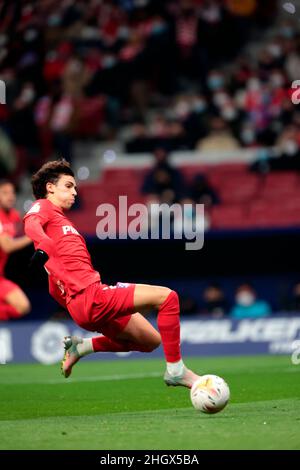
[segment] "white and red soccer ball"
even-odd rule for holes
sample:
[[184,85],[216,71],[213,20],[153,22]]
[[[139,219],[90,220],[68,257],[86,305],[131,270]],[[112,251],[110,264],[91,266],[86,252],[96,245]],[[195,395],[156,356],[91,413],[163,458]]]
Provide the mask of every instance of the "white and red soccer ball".
[[204,413],[212,414],[216,413],[220,411],[225,407],[229,400],[230,396],[230,391],[228,386],[224,379],[220,377],[215,375],[208,374],[200,377],[193,385],[191,389],[190,394],[191,401],[195,409]]

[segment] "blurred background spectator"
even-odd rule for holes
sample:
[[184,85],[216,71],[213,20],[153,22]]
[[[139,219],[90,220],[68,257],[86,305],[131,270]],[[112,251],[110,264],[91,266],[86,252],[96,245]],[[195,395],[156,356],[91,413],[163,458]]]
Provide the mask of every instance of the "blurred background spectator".
[[151,200],[157,200],[158,203],[163,203],[172,204],[180,199],[184,192],[184,182],[183,177],[180,171],[172,166],[168,159],[168,152],[162,147],[160,147],[155,149],[153,154],[155,159],[155,162],[153,167],[145,176],[142,188],[142,193],[146,195]]
[[264,300],[257,299],[257,294],[253,287],[249,284],[242,284],[237,288],[235,298],[235,303],[229,315],[233,318],[241,319],[242,318],[256,318],[265,317],[271,315],[271,308],[269,304]]
[[216,191],[209,183],[205,175],[200,173],[196,174],[189,187],[188,191],[188,195],[194,203],[199,204],[205,204],[207,208],[210,208],[211,206],[220,202]]
[[284,311],[295,312],[299,312],[300,310],[300,282],[298,282],[293,286],[291,294],[286,298],[282,306]]
[[14,148],[7,134],[0,127],[0,172],[3,178],[13,173],[16,167],[16,157]]
[[215,318],[222,318],[228,314],[229,306],[222,289],[218,284],[213,284],[208,286],[207,286],[203,293],[203,302],[204,306],[203,311],[202,309],[203,314],[209,315]]
[[179,295],[180,303],[180,309],[181,315],[194,315],[198,310],[198,305],[196,300],[191,296],[185,295],[186,294],[181,294]]

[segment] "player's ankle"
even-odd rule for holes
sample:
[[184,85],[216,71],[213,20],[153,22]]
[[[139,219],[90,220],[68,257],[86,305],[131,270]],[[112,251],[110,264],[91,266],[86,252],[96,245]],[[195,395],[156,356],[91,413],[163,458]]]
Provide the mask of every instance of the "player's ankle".
[[77,350],[80,356],[85,356],[94,352],[92,340],[92,338],[85,338],[87,339],[83,339],[81,343],[77,344]]
[[184,368],[185,367],[182,359],[178,360],[180,361],[174,362],[167,362],[167,370],[170,375],[176,377],[174,376],[179,376],[183,374]]

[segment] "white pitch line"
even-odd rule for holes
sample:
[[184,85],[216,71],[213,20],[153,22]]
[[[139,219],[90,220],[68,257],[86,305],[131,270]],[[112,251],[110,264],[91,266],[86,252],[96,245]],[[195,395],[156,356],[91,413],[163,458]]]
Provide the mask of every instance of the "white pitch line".
[[59,379],[50,379],[28,380],[6,380],[4,382],[2,378],[0,381],[0,387],[2,384],[4,385],[43,384],[65,384],[85,382],[92,382],[113,381],[133,379],[139,379],[155,377],[161,377],[164,375],[160,372],[150,372],[146,374],[145,373],[133,374],[121,374],[98,376],[92,376],[73,378],[67,380],[62,377]]

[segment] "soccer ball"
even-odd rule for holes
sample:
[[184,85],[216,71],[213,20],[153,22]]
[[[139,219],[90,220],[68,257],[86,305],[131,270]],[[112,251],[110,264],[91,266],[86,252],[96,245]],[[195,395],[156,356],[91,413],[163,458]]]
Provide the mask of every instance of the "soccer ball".
[[207,374],[200,377],[193,385],[190,392],[191,401],[195,409],[204,413],[212,414],[216,413],[220,411],[225,407],[229,400],[230,396],[230,391],[228,386],[226,382],[221,377],[214,375]]

